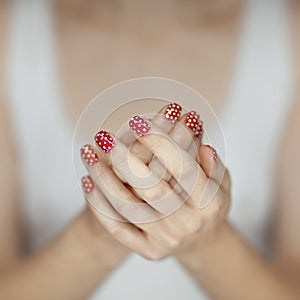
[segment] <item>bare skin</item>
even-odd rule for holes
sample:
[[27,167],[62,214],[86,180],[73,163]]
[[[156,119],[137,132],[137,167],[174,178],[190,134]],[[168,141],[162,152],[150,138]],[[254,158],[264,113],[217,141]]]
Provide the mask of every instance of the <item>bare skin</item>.
[[[222,98],[226,101],[227,91],[234,65],[234,60],[239,36],[238,32],[241,16],[241,1],[232,0],[228,1],[224,8],[218,9],[211,8],[208,1],[192,1],[174,5],[174,1],[170,0],[165,1],[165,9],[158,14],[155,8],[159,1],[151,1],[151,5],[145,1],[117,1],[119,9],[115,11],[113,5],[108,2],[100,3],[94,2],[95,6],[82,5],[82,1],[75,2],[68,0],[57,0],[56,5],[57,10],[56,21],[58,54],[60,59],[64,93],[67,107],[73,119],[76,120],[88,102],[104,89],[120,81],[143,76],[154,76],[171,78],[185,83],[200,91],[209,101],[216,111],[220,111],[223,105]],[[192,12],[196,10],[205,12],[210,15],[209,21]],[[156,12],[149,15],[149,8]],[[215,88],[215,82],[218,82],[218,89]],[[69,7],[65,11],[62,7]]]
[[[217,24],[205,23],[198,31],[210,37],[212,44],[198,41],[195,46],[196,22],[191,22],[191,36],[181,29],[177,20],[171,19],[173,23],[166,30],[162,21],[166,15],[154,22],[161,32],[163,41],[166,36],[171,36],[170,28],[176,32],[178,40],[184,38],[186,51],[192,47],[197,55],[192,62],[178,56],[183,50],[174,53],[174,45],[182,44],[172,39],[163,47],[147,52],[148,48],[160,43],[151,36],[152,25],[145,41],[140,41],[137,37],[141,34],[131,30],[136,27],[136,23],[125,22],[124,31],[128,45],[127,51],[120,53],[112,52],[123,41],[117,38],[114,45],[110,39],[105,43],[115,48],[101,49],[101,41],[97,40],[99,36],[99,27],[96,22],[87,23],[85,16],[80,15],[70,16],[70,12],[59,10],[57,16],[59,54],[61,59],[66,105],[69,109],[71,118],[75,120],[85,105],[80,99],[89,100],[102,89],[118,81],[138,76],[151,75],[171,77],[187,83],[202,91],[216,110],[220,110],[223,104],[217,100],[225,98],[228,81],[228,75],[231,71],[238,37],[239,12],[236,7],[230,12],[237,17],[230,21],[226,18],[220,18],[225,23]],[[0,299],[24,299],[25,292],[33,299],[83,299],[128,255],[129,249],[117,243],[97,221],[92,218],[89,211],[85,211],[66,228],[57,239],[39,253],[24,257],[21,252],[18,207],[15,180],[18,171],[13,158],[13,145],[9,132],[9,121],[1,100],[0,139],[1,154],[0,164],[6,166],[0,170],[1,187],[0,192],[1,205],[0,220],[6,222],[1,226],[0,243],[1,264]],[[279,176],[278,181],[279,193],[277,217],[274,221],[277,261],[272,264],[266,261],[245,244],[235,231],[226,222],[217,232],[217,238],[206,247],[195,244],[183,255],[178,255],[178,259],[182,262],[200,284],[216,299],[298,299],[300,293],[292,283],[299,282],[300,264],[300,242],[297,238],[300,225],[300,216],[298,183],[299,165],[298,155],[300,147],[298,135],[300,128],[300,108],[299,101],[295,101],[295,107],[284,137],[285,141],[282,154],[279,160]],[[294,3],[295,53],[300,53],[299,27],[300,13],[299,3]],[[106,24],[101,30],[106,30],[107,35],[113,30],[119,30],[117,23],[110,26],[111,14],[108,6]],[[0,17],[1,31],[5,26],[7,11],[6,2],[1,2]],[[105,70],[99,50],[115,54]],[[75,50],[78,41],[83,45],[92,46],[81,50],[84,58],[89,57],[90,61],[83,60]],[[216,58],[220,56],[227,65],[220,70]],[[112,251],[117,258],[113,261],[106,261]],[[76,266],[69,255],[74,255],[79,258]],[[231,270],[231,279],[223,275],[225,270]],[[195,66],[195,62],[199,63],[196,77],[192,71]],[[220,89],[215,89],[213,84],[217,79],[220,84]],[[122,65],[121,72],[118,67],[118,63],[127,61],[128,65]],[[92,78],[103,78],[103,86],[99,86],[99,81]],[[203,53],[205,60],[197,60],[199,53]],[[1,86],[1,98],[5,98],[5,89]],[[145,7],[139,7],[139,14],[144,15]],[[296,57],[297,70],[300,70],[299,57]],[[2,40],[0,44],[0,54],[4,52]],[[168,62],[167,58],[171,51],[174,56]],[[179,62],[177,67],[171,63],[174,59]],[[185,67],[190,63],[194,67],[190,69]],[[65,2],[69,5],[71,1],[64,0],[57,4]],[[128,11],[125,20],[131,19]],[[210,51],[214,49],[220,49],[218,53]],[[121,57],[120,61],[115,61],[114,57]],[[134,41],[134,50],[129,41]],[[74,61],[79,62],[73,69]],[[0,59],[1,69],[4,61]],[[298,71],[296,81],[300,80]],[[145,23],[145,28],[139,29],[148,31]],[[82,238],[88,242],[82,244]],[[86,78],[86,82],[82,82],[82,78]],[[132,69],[137,64],[138,69]]]

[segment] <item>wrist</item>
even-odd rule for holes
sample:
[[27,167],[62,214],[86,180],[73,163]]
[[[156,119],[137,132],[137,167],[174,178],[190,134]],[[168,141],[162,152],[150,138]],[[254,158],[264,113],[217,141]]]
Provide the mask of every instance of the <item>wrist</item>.
[[96,261],[101,261],[102,266],[104,263],[107,268],[113,268],[120,264],[128,255],[130,253],[129,249],[119,243],[115,238],[110,235],[100,223],[88,207],[82,213],[80,217],[79,224],[77,232],[77,238],[81,240],[79,242],[86,246],[89,253]]
[[182,251],[176,255],[177,260],[181,263],[189,268],[189,269],[194,268],[198,271],[204,269],[210,258],[218,251],[223,249],[226,240],[228,236],[232,230],[230,225],[225,219],[224,223],[219,226],[213,233],[209,235],[204,238],[199,237],[199,238],[196,237],[192,243]]

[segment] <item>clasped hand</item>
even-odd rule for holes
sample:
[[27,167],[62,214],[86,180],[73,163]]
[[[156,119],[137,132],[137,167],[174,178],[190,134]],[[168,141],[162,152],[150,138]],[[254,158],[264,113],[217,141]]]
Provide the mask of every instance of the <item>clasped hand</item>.
[[192,248],[195,242],[201,241],[203,245],[213,237],[226,218],[230,201],[230,179],[228,173],[213,147],[201,144],[202,130],[202,124],[197,113],[193,111],[181,116],[182,109],[177,103],[171,103],[150,120],[135,115],[129,122],[128,131],[117,137],[103,130],[97,133],[95,137],[96,147],[85,145],[81,150],[81,154],[89,175],[82,178],[83,189],[90,208],[103,227],[116,239],[126,247],[148,259],[157,260],[173,255],[177,255]]

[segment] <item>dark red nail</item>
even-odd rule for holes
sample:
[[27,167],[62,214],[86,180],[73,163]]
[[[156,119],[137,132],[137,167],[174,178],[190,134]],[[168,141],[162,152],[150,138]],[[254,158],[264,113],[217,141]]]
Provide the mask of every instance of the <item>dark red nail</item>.
[[89,174],[88,176],[87,174],[87,176],[82,177],[81,181],[82,183],[82,187],[85,193],[87,193],[87,194],[91,192],[92,191],[94,187],[92,179]]
[[110,152],[113,148],[115,145],[113,138],[109,135],[109,133],[104,130],[101,130],[96,134],[94,138],[96,143],[97,143],[100,148],[106,153]]
[[197,127],[195,131],[195,137],[200,138],[202,137],[203,133],[203,123],[200,119],[197,126]]
[[186,126],[192,130],[193,132],[197,132],[196,131],[199,121],[200,116],[194,111],[192,111],[188,113],[186,117],[185,122]]
[[210,149],[214,160],[216,160],[218,156],[217,157],[217,152],[216,151],[213,147],[209,145],[204,145]]
[[135,116],[129,121],[129,125],[132,130],[136,132],[139,136],[143,136],[148,133],[151,127],[150,126],[144,119],[139,116]]
[[181,115],[182,109],[180,105],[176,103],[170,103],[165,112],[165,117],[173,122],[175,122],[180,116]]
[[98,155],[95,150],[93,146],[86,144],[88,145],[83,146],[80,151],[81,153],[82,158],[84,159],[89,166],[92,166],[97,163],[99,159]]

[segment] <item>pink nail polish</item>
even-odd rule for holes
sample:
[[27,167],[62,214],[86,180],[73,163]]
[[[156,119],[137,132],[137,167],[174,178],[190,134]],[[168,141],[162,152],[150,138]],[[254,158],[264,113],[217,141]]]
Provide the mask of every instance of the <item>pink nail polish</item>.
[[203,123],[200,119],[197,126],[197,127],[195,131],[195,137],[200,138],[202,137],[203,133]]
[[92,166],[98,162],[99,158],[97,153],[94,148],[90,145],[86,144],[88,145],[83,146],[80,151],[82,157],[89,166]]
[[96,143],[97,143],[100,148],[106,153],[110,152],[113,148],[115,145],[113,138],[109,135],[109,133],[104,130],[101,130],[96,134],[94,138]]
[[209,145],[204,145],[207,147],[211,150],[212,154],[214,160],[217,160],[217,156],[218,158],[216,150],[211,146]]
[[188,113],[186,117],[185,122],[186,126],[192,130],[194,132],[196,132],[197,127],[199,123],[199,120],[200,116],[194,111],[192,111]]
[[165,113],[165,117],[171,121],[171,122],[175,122],[180,116],[182,111],[182,108],[179,104],[175,103],[170,103],[168,107],[166,109]]
[[142,118],[139,116],[135,116],[129,121],[129,125],[131,129],[137,133],[141,137],[148,133],[150,129],[150,125]]
[[82,177],[81,181],[82,183],[82,187],[84,191],[84,192],[88,194],[89,193],[93,190],[94,186],[91,178],[90,175],[88,175],[83,177]]

